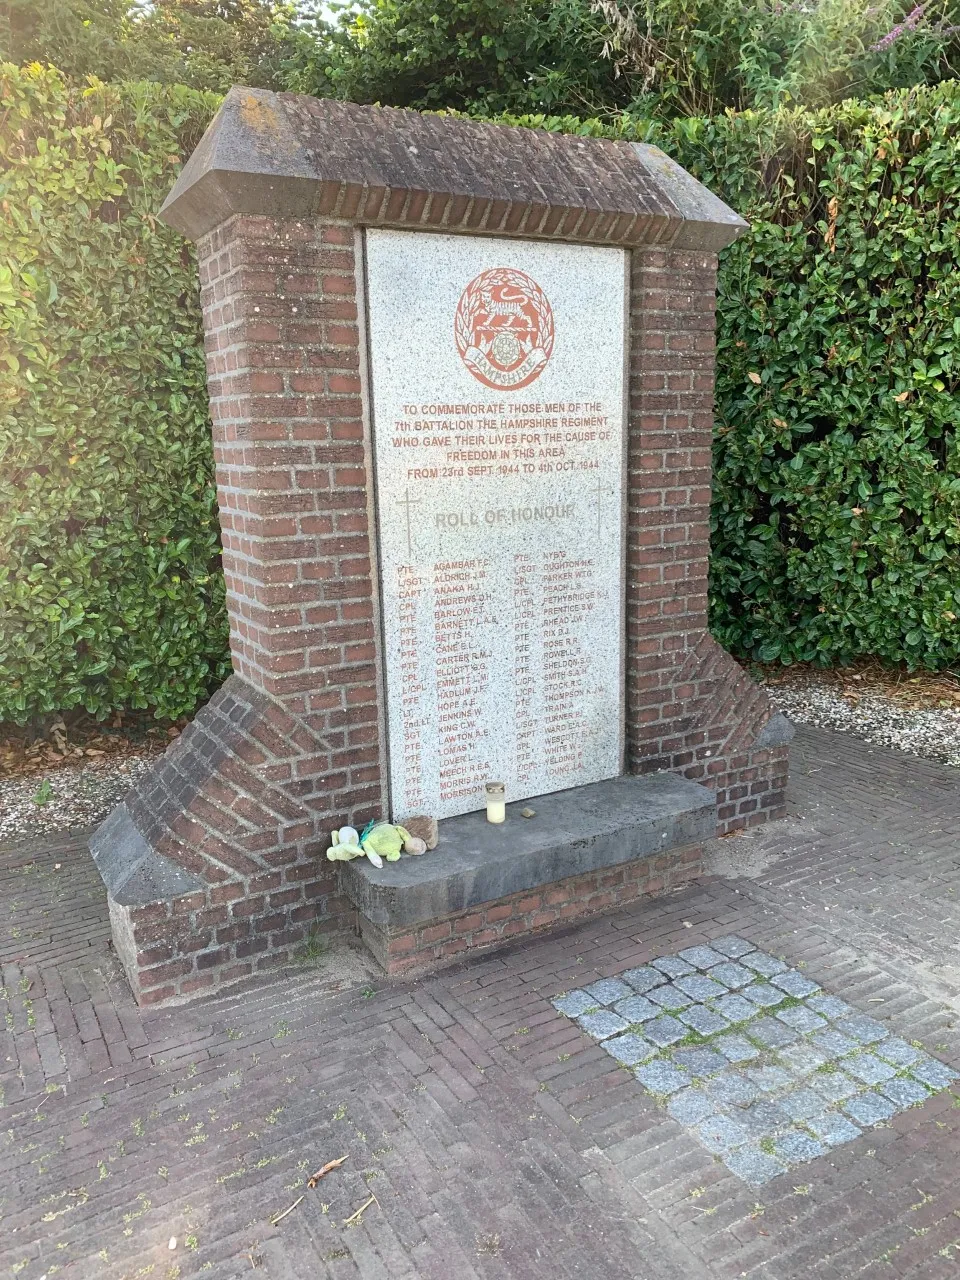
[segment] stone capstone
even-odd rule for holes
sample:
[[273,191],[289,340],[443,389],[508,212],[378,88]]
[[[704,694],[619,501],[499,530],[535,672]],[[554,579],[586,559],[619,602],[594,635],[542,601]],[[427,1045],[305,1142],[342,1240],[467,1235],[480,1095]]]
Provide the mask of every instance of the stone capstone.
[[537,814],[531,821],[520,818],[521,803],[507,806],[507,821],[501,825],[488,823],[483,812],[464,814],[439,823],[440,843],[434,852],[418,858],[407,857],[378,869],[364,858],[342,865],[342,889],[364,917],[379,927],[404,928],[569,877],[653,856],[674,848],[693,845],[713,835],[716,823],[714,795],[702,786],[670,773],[641,777],[623,776],[535,798],[531,803]]

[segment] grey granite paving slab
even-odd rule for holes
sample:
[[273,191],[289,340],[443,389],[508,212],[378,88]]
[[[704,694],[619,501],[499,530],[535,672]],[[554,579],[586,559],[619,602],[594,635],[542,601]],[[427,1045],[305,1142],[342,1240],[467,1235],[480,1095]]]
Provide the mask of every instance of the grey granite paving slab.
[[[706,1081],[704,1087],[707,1093],[719,1103],[732,1106],[743,1106],[758,1099],[762,1096],[759,1088],[739,1072],[728,1068],[724,1073],[715,1075]],[[823,1104],[822,1099],[817,1098],[821,1108]]]
[[761,1140],[772,1137],[791,1125],[792,1120],[777,1102],[760,1101],[737,1110],[737,1120],[748,1132],[752,1139]]
[[694,1002],[693,998],[673,983],[651,989],[647,998],[671,1012],[675,1012],[690,1006]]
[[724,955],[708,946],[698,945],[680,951],[679,956],[684,960],[698,969],[706,970],[719,963],[723,963]]
[[782,1002],[785,998],[784,992],[767,983],[755,983],[743,988],[742,994],[745,998],[761,1008],[771,1008]]
[[809,1081],[810,1086],[818,1092],[831,1103],[837,1103],[854,1096],[859,1090],[858,1084],[840,1071],[831,1071],[826,1073],[817,1072],[812,1075]]
[[805,1121],[810,1117],[822,1115],[825,1109],[825,1101],[823,1097],[808,1087],[801,1087],[778,1098],[778,1105],[795,1121]]
[[632,995],[614,1004],[614,1012],[625,1019],[630,1023],[640,1023],[659,1016],[663,1013],[662,1009],[642,995]]
[[695,967],[676,955],[667,955],[652,961],[652,966],[672,979],[690,974],[695,971]]
[[853,1008],[843,1001],[832,995],[817,994],[806,999],[805,1004],[816,1012],[830,1019],[835,1020],[853,1014]]
[[740,962],[762,976],[768,978],[786,971],[788,967],[783,961],[763,951],[755,951],[747,955],[743,956]]
[[788,994],[798,999],[818,993],[821,989],[819,985],[795,970],[787,970],[786,972],[772,976],[770,979],[770,983]]
[[645,993],[653,987],[661,984],[667,981],[666,975],[659,970],[649,966],[641,966],[629,970],[620,976],[627,982],[634,991],[641,994]]
[[709,1048],[697,1047],[674,1049],[672,1055],[673,1061],[689,1072],[693,1076],[698,1078],[710,1076],[729,1068],[729,1064],[724,1056]]
[[612,978],[605,978],[587,985],[584,989],[588,995],[593,996],[596,1004],[604,1006],[612,1005],[616,1002],[633,994],[633,989],[621,980]]
[[895,1077],[881,1084],[878,1091],[893,1102],[900,1109],[905,1109],[923,1102],[930,1096],[930,1091],[922,1083],[908,1077]]
[[685,1088],[673,1094],[667,1104],[667,1111],[674,1119],[687,1126],[695,1126],[708,1117],[715,1114],[717,1110],[717,1103],[699,1088]]
[[799,1076],[807,1076],[816,1071],[829,1061],[826,1055],[809,1043],[803,1042],[786,1047],[778,1052],[779,1061],[790,1071]]
[[892,1036],[875,1045],[873,1052],[898,1068],[908,1068],[925,1057],[923,1052],[900,1038]]
[[704,1036],[711,1036],[728,1028],[730,1024],[726,1019],[716,1012],[701,1005],[695,1004],[678,1013],[678,1018],[691,1029]]
[[864,1126],[872,1126],[888,1120],[895,1114],[896,1108],[892,1102],[875,1091],[867,1091],[848,1100],[842,1104],[842,1108],[853,1120]]
[[826,1019],[812,1010],[801,1005],[796,1005],[777,1011],[775,1015],[779,1020],[795,1030],[805,1034],[827,1027]]
[[766,1093],[782,1092],[795,1084],[795,1077],[781,1068],[773,1065],[765,1065],[757,1067],[745,1067],[745,1073],[750,1080]]
[[850,1056],[844,1060],[843,1066],[846,1073],[868,1085],[875,1085],[895,1077],[896,1071],[892,1066],[873,1054],[864,1052]]
[[616,1035],[627,1030],[629,1022],[607,1010],[602,1010],[595,1013],[587,1013],[580,1016],[577,1020],[580,1026],[591,1035],[600,1040]]
[[831,1027],[826,1030],[812,1034],[809,1041],[830,1058],[840,1058],[854,1052],[860,1047],[858,1042]]
[[743,1146],[722,1156],[723,1164],[735,1175],[751,1185],[760,1186],[787,1171],[788,1165],[755,1147]]
[[557,1010],[570,1017],[576,1017],[590,1009],[595,1009],[598,1002],[582,990],[575,990],[554,999],[552,1003]]
[[723,1054],[730,1062],[739,1063],[755,1060],[760,1057],[760,1050],[742,1035],[734,1033],[717,1036],[711,1043],[713,1047]]
[[826,1147],[809,1135],[798,1130],[784,1134],[774,1140],[774,1151],[779,1158],[790,1164],[799,1163],[804,1163],[817,1158],[826,1153]]
[[698,1002],[704,1002],[728,994],[728,989],[721,984],[701,974],[696,974],[676,979],[674,985],[694,1000]]
[[865,1015],[855,1014],[838,1021],[836,1025],[840,1031],[863,1044],[871,1044],[886,1038],[889,1034],[888,1027]]
[[646,1087],[648,1091],[656,1095],[669,1095],[691,1084],[691,1077],[685,1072],[665,1061],[658,1059],[634,1068],[634,1074],[638,1081]]
[[737,935],[725,935],[720,938],[712,940],[711,945],[713,949],[722,952],[724,956],[737,959],[749,952],[756,950],[755,944]]
[[831,1111],[818,1116],[807,1117],[804,1122],[820,1141],[829,1147],[835,1147],[854,1140],[862,1135],[862,1130],[845,1117],[836,1112]]
[[632,1032],[606,1039],[602,1043],[605,1050],[625,1066],[633,1066],[646,1060],[657,1052],[657,1047],[642,1037]]
[[712,1008],[731,1022],[737,1023],[742,1022],[756,1016],[759,1007],[739,994],[725,996],[713,1002]]
[[664,1015],[654,1020],[643,1024],[645,1036],[661,1048],[665,1048],[685,1038],[689,1030],[675,1018],[669,1015]]
[[938,1090],[948,1087],[953,1082],[958,1079],[958,1073],[938,1060],[931,1057],[925,1057],[910,1067],[910,1074],[932,1088]]
[[737,989],[753,981],[756,975],[742,965],[732,961],[727,961],[712,967],[706,975],[730,989]]
[[749,1137],[746,1131],[734,1118],[722,1114],[710,1117],[699,1124],[696,1130],[699,1139],[708,1150],[715,1154],[721,1154],[745,1143]]
[[666,1111],[734,1174],[755,1186],[857,1139],[865,1129],[883,1123],[960,1078],[952,1068],[890,1033],[886,1026],[824,991],[804,974],[733,934],[708,945],[693,946],[554,998],[553,1008],[577,1021]]
[[782,1048],[799,1041],[799,1033],[772,1017],[760,1017],[749,1023],[745,1030],[751,1039],[769,1049],[773,1050]]

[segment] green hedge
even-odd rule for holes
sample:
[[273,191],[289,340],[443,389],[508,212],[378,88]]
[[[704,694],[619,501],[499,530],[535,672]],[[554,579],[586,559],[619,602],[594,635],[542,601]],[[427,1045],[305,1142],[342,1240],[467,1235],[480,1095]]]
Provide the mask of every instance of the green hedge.
[[711,574],[711,627],[718,639],[739,656],[763,661],[845,663],[859,655],[939,669],[960,657],[960,81],[848,103],[817,113],[745,114],[659,126],[623,119],[615,126],[527,117],[524,123],[550,128],[655,141],[751,221],[752,230],[722,255],[719,287],[717,416]]
[[0,548],[0,718],[21,721],[44,712],[81,706],[101,716],[120,707],[149,707],[170,718],[187,712],[226,675],[226,632],[195,262],[188,245],[154,218],[160,202],[218,104],[216,96],[178,87],[99,85],[69,90],[54,71],[0,67]]
[[[960,659],[960,458],[958,452],[960,329],[960,84],[949,83],[810,114],[745,114],[659,125],[623,118],[613,124],[528,116],[521,123],[540,128],[655,140],[750,219],[753,231],[724,254],[721,276],[712,595],[714,631],[734,653],[763,660],[844,662],[861,653],[938,668]],[[6,67],[0,80],[0,547],[0,718],[16,719],[80,705],[100,715],[124,706],[152,707],[160,716],[187,713],[227,672],[225,628],[194,260],[187,245],[153,216],[216,105],[214,95],[152,85],[67,87],[50,69]]]

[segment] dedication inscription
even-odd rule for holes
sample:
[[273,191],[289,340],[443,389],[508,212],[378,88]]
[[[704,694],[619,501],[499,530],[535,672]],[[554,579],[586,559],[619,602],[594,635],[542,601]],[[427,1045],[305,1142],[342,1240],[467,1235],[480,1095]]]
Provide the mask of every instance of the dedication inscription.
[[621,770],[622,737],[624,418],[626,256],[623,250],[415,232],[370,230],[366,238],[375,471],[384,639],[391,811],[395,821],[422,811],[442,818],[484,807],[486,781],[503,780],[512,801],[617,775]]

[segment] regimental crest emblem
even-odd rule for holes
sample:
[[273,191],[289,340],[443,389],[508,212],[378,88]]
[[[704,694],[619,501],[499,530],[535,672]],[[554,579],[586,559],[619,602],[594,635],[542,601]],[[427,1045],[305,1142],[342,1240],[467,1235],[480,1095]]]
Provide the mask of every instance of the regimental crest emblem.
[[465,365],[480,382],[491,388],[515,390],[529,385],[541,374],[551,355],[554,342],[554,322],[552,308],[543,290],[529,275],[517,269],[498,267],[483,272],[474,278],[461,295],[455,315],[455,335],[459,353]]

